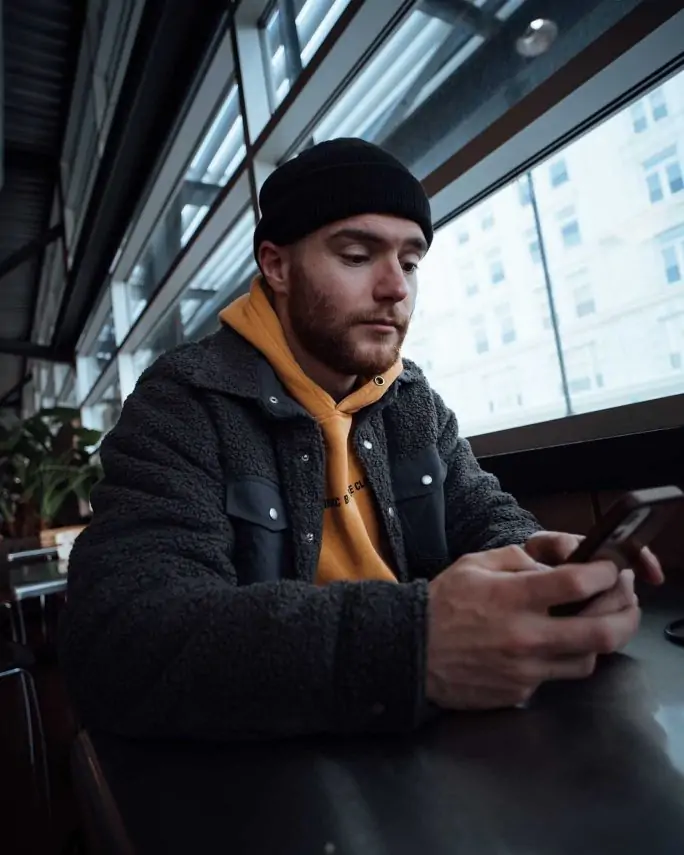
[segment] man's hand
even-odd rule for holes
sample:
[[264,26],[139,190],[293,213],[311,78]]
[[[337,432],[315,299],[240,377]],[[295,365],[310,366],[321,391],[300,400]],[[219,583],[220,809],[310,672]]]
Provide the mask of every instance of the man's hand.
[[[553,567],[566,562],[570,556],[580,544],[584,538],[580,535],[558,532],[543,531],[533,535],[526,543],[524,549],[538,563]],[[641,547],[634,543],[628,542],[623,548],[637,578],[654,585],[662,584],[664,576],[661,566],[658,560],[648,547]]]
[[578,565],[562,565],[553,569],[541,566],[521,547],[510,547],[464,556],[430,583],[426,692],[429,700],[441,706],[454,709],[481,709],[512,706],[527,701],[541,683],[550,680],[584,678],[594,671],[597,654],[614,652],[626,644],[638,628],[640,612],[634,605],[600,613],[597,598],[582,616],[563,618],[552,617],[547,613],[552,606],[585,599],[604,591],[615,591],[619,573],[613,562],[599,561]]

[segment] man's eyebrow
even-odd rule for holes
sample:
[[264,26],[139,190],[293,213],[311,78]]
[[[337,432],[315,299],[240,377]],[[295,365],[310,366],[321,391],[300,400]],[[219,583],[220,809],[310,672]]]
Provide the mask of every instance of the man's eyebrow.
[[[378,245],[388,245],[387,239],[369,230],[350,228],[342,228],[331,235],[329,240],[336,240],[341,238],[358,241],[364,243]],[[415,249],[424,255],[428,250],[427,242],[422,238],[417,236],[413,236],[403,241],[403,245]]]

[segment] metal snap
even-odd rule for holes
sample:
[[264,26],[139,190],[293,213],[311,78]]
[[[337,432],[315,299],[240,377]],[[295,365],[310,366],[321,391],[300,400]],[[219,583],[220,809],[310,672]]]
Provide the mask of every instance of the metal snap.
[[269,400],[270,403],[275,405],[279,403],[279,399],[275,396],[271,396],[270,395]]
[[314,539],[314,534],[310,532],[309,532],[305,534],[304,538],[307,543],[313,543]]
[[271,508],[269,511],[269,515],[271,519],[275,521],[276,520],[278,519],[278,512],[276,508]]
[[368,440],[363,441],[363,445],[366,450],[371,450],[373,447],[373,443]]
[[309,462],[310,458],[308,454],[307,455],[306,453],[301,456],[301,461],[305,463]]
[[380,387],[385,385],[385,378],[379,375],[374,378],[374,383],[378,386]]
[[395,514],[394,508],[391,506],[389,507],[388,508],[388,516],[392,519],[394,518]]
[[427,486],[433,483],[433,477],[427,474],[426,475],[422,476],[421,481],[423,485]]

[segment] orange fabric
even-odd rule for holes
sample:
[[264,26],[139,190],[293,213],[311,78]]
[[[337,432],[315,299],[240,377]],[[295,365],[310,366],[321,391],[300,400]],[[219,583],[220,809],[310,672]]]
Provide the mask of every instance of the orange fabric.
[[365,580],[370,579],[396,581],[395,576],[382,556],[380,530],[377,512],[371,492],[367,487],[365,473],[351,442],[351,430],[354,414],[381,398],[403,369],[401,358],[383,375],[384,385],[378,385],[373,378],[338,403],[306,375],[295,359],[287,343],[278,318],[259,282],[255,280],[248,295],[241,296],[220,313],[221,321],[231,326],[266,357],[288,391],[319,423],[324,437],[326,453],[326,506],[324,512],[323,535],[316,579],[317,585],[342,580]]

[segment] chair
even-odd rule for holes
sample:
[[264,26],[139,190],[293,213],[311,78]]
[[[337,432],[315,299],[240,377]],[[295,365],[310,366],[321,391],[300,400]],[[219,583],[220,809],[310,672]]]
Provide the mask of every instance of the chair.
[[[35,658],[29,649],[14,640],[10,642],[0,640],[0,679],[18,676],[21,686],[26,722],[30,761],[37,801],[40,802],[41,793],[40,780],[36,755],[34,735],[34,717],[37,726],[40,748],[43,782],[43,791],[48,819],[51,820],[51,800],[46,745],[42,720],[35,684],[30,670],[35,664]],[[10,611],[13,639],[17,636]]]

